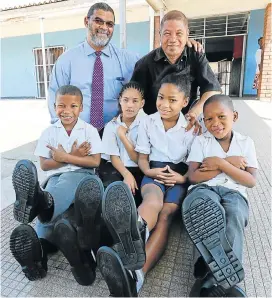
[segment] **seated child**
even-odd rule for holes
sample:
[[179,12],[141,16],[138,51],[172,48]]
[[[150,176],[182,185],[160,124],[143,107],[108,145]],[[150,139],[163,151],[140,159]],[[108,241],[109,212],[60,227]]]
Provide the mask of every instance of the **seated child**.
[[[16,200],[14,204],[14,218],[23,224],[14,229],[10,238],[10,248],[13,255],[20,264],[24,273],[30,281],[44,277],[47,271],[47,254],[54,245],[60,249],[71,265],[71,270],[78,283],[85,285],[91,284],[95,277],[95,263],[90,252],[97,237],[96,217],[100,215],[99,208],[104,189],[101,181],[95,174],[95,168],[99,166],[102,149],[101,139],[96,129],[78,117],[83,108],[82,102],[83,98],[80,90],[74,86],[69,85],[60,87],[56,94],[55,110],[59,120],[44,131],[39,140],[34,154],[39,156],[41,168],[51,175],[42,189],[39,184],[36,167],[30,160],[22,160],[17,163],[13,172],[12,180],[16,195]],[[74,203],[74,224],[69,222],[69,207]],[[33,221],[38,216],[37,223],[34,230],[28,223]],[[90,233],[94,239],[89,238]]]
[[[109,230],[112,234],[115,243],[113,249],[106,247],[100,248],[98,252],[98,265],[104,277],[113,296],[136,295],[143,283],[145,274],[157,263],[166,248],[169,230],[173,217],[180,208],[181,203],[187,192],[188,187],[186,173],[188,168],[185,162],[194,137],[192,129],[186,132],[187,122],[181,111],[188,103],[191,83],[187,74],[179,73],[173,73],[167,75],[161,82],[156,104],[159,112],[145,117],[140,123],[136,148],[135,149],[139,154],[138,164],[144,175],[141,186],[141,190],[143,201],[138,210],[138,217],[132,194],[126,186],[120,182],[113,183],[106,189],[102,203],[102,215]],[[140,232],[146,224],[146,234]],[[135,274],[126,270],[136,270]],[[153,231],[149,239],[149,231]],[[147,239],[146,248],[144,243]],[[137,292],[136,289],[136,278],[137,280]]]
[[201,256],[195,264],[195,276],[202,278],[200,283],[195,283],[193,296],[214,296],[218,295],[231,297],[236,296],[243,296],[242,290],[235,285],[244,279],[244,272],[242,262],[244,229],[248,221],[248,203],[246,199],[246,187],[251,188],[255,186],[256,178],[257,161],[254,144],[250,137],[244,136],[233,130],[233,124],[238,118],[238,114],[234,109],[231,99],[224,95],[214,95],[205,102],[203,109],[205,125],[208,131],[194,140],[187,162],[189,162],[189,181],[196,186],[191,186],[188,195],[185,199],[182,206],[183,219],[189,235]]
[[143,91],[138,83],[134,82],[131,82],[124,85],[121,90],[119,100],[120,108],[120,112],[117,118],[109,122],[105,127],[103,134],[102,142],[103,150],[106,155],[102,155],[102,158],[110,160],[108,163],[102,165],[100,169],[100,177],[102,180],[105,187],[115,181],[124,181],[128,186],[134,196],[136,205],[137,207],[141,202],[141,194],[139,190],[143,175],[138,166],[138,154],[135,150],[139,124],[141,119],[146,116],[142,109],[144,104]]

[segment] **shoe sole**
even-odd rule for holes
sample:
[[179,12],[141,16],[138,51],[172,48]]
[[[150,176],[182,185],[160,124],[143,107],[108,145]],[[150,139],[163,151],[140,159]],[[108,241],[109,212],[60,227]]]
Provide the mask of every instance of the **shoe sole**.
[[91,285],[96,277],[94,272],[87,262],[86,258],[80,248],[77,242],[77,236],[76,231],[70,223],[66,219],[62,219],[57,221],[54,227],[54,244],[60,249],[72,268],[71,267],[71,271],[73,275],[77,282],[81,285]]
[[101,247],[98,251],[97,256],[97,260],[99,269],[102,275],[108,286],[110,292],[110,296],[117,297],[133,297],[133,296],[128,279],[127,274],[121,260],[116,252],[112,249],[108,247]]
[[37,235],[35,231],[31,226],[23,224],[14,229],[10,237],[10,249],[12,254],[19,264],[20,264],[25,275],[30,281],[32,281],[46,277],[47,271],[42,265],[42,248],[39,240]]
[[74,202],[75,210],[75,218],[77,226],[77,230],[78,240],[80,247],[86,249],[91,249],[94,245],[94,240],[99,242],[99,231],[96,232],[97,228],[95,224],[95,219],[101,203],[104,191],[103,185],[101,181],[98,177],[94,176],[90,176],[83,179],[80,183],[77,189],[75,196],[75,204]]
[[203,198],[195,198],[191,200],[185,200],[182,206],[183,214],[183,220],[188,233],[191,239],[196,246],[202,256],[209,267],[217,283],[224,289],[229,289],[244,279],[244,271],[242,266],[233,251],[227,239],[225,232],[226,222],[224,209],[209,198],[201,199]]
[[104,194],[102,202],[102,215],[106,225],[110,232],[114,240],[114,248],[120,257],[125,268],[129,270],[134,270],[141,269],[145,263],[146,258],[145,253],[144,246],[138,227],[137,216],[137,212],[134,199],[127,185],[119,181],[109,185]]
[[31,161],[27,160],[20,160],[16,165],[13,172],[12,179],[13,186],[16,194],[16,200],[14,204],[13,214],[15,219],[20,222],[26,224],[30,222],[34,219],[36,215],[33,208],[35,192],[35,188],[38,182],[38,178],[37,171],[35,165]]

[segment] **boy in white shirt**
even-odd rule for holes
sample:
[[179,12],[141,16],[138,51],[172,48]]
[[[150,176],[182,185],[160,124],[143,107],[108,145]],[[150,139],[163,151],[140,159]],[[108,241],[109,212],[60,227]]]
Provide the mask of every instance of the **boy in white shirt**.
[[[14,204],[14,218],[23,223],[12,232],[10,239],[10,248],[13,255],[20,264],[27,278],[31,280],[35,280],[44,277],[47,271],[47,254],[53,245],[60,249],[71,265],[71,270],[77,282],[83,285],[90,285],[95,280],[95,263],[89,251],[95,248],[99,239],[99,228],[98,224],[100,213],[100,205],[104,190],[101,180],[95,175],[95,170],[99,165],[102,151],[101,140],[96,129],[78,117],[83,108],[82,102],[83,98],[81,91],[75,86],[68,85],[60,87],[56,94],[55,110],[59,120],[44,131],[38,141],[35,154],[40,157],[40,163],[42,170],[46,171],[50,176],[41,189],[35,165],[30,160],[22,160],[17,163],[13,172],[13,184],[16,195],[16,200]],[[28,223],[32,221],[38,216],[35,231]],[[74,202],[74,208],[69,208]]]
[[[145,117],[140,123],[135,151],[139,153],[138,164],[144,175],[141,185],[141,192],[143,201],[138,208],[138,216],[133,197],[127,185],[121,182],[115,182],[106,189],[102,203],[102,216],[114,240],[113,250],[103,247],[99,249],[97,256],[99,266],[113,296],[136,296],[144,281],[144,274],[153,268],[164,252],[167,244],[170,225],[174,216],[180,208],[181,203],[187,192],[188,185],[186,173],[188,168],[186,161],[194,136],[192,129],[186,132],[187,122],[181,111],[188,103],[190,91],[190,77],[188,73],[176,72],[163,76],[156,103],[158,112]],[[149,239],[149,231],[153,232]]]
[[196,282],[190,296],[210,296],[221,295],[230,297],[237,296],[244,296],[243,291],[235,285],[244,279],[244,271],[242,265],[242,260],[244,229],[248,221],[248,204],[246,198],[246,188],[256,186],[257,161],[254,144],[251,138],[240,134],[232,129],[233,124],[239,117],[230,98],[224,95],[214,95],[206,101],[203,108],[205,125],[207,129],[205,133],[194,140],[187,162],[189,162],[189,181],[196,186],[190,186],[188,194],[183,203],[182,207],[183,219],[189,235],[201,256],[195,264],[195,276],[201,279]]

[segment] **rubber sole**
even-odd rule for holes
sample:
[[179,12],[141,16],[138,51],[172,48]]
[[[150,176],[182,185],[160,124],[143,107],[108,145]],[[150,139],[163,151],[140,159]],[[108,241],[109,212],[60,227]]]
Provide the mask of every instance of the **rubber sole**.
[[38,178],[37,171],[35,165],[31,161],[27,160],[20,160],[16,165],[13,172],[12,179],[13,186],[16,194],[16,200],[14,204],[14,210],[13,208],[14,218],[18,221],[26,224],[32,221],[37,215],[34,207],[35,203],[35,189],[38,182]]
[[87,259],[85,254],[80,248],[77,242],[77,236],[76,231],[73,227],[69,222],[69,221],[65,219],[60,219],[62,220],[57,221],[54,227],[54,244],[60,249],[72,268],[71,267],[71,272],[72,272],[76,281],[81,285],[91,285],[95,279],[95,272],[90,266]]
[[192,199],[185,199],[182,207],[183,211],[183,220],[188,233],[190,237],[207,264],[218,285],[225,289],[229,289],[244,279],[244,271],[242,266],[233,251],[227,239],[225,232],[226,222],[224,209],[209,198],[196,198]]
[[97,255],[97,260],[100,271],[108,286],[110,292],[110,296],[117,297],[137,297],[136,286],[136,281],[134,285],[135,289],[131,289],[127,274],[121,260],[116,252],[112,249],[104,246],[99,249]]
[[101,181],[98,177],[94,176],[88,176],[81,181],[77,189],[75,196],[75,204],[74,202],[75,210],[75,218],[77,226],[77,232],[78,240],[80,247],[86,249],[90,249],[94,247],[99,242],[100,234],[99,227],[95,222],[96,217],[98,212],[101,205],[104,189],[103,185]]
[[120,257],[125,268],[129,270],[134,270],[141,269],[145,263],[146,258],[144,246],[138,227],[137,217],[137,212],[134,199],[128,187],[125,183],[119,181],[113,183],[108,186],[104,194],[102,202],[102,215],[106,225],[110,232],[114,240],[114,248]]
[[47,268],[46,259],[43,260],[43,254],[41,244],[35,231],[32,227],[28,225],[22,224],[14,229],[10,237],[10,249],[12,254],[19,264],[20,264],[25,275],[30,281],[33,281],[45,277],[47,273]]

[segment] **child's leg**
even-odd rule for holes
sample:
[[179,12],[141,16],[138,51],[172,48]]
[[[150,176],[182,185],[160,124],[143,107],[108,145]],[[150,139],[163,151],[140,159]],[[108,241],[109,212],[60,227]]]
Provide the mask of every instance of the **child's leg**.
[[244,229],[247,224],[249,213],[249,209],[248,204],[244,198],[241,194],[233,190],[221,187],[219,190],[222,197],[221,204],[225,210],[226,222],[226,234],[229,242],[234,252],[238,259],[242,262],[243,258]]
[[144,273],[146,273],[152,269],[159,260],[163,254],[165,250],[168,240],[169,229],[173,218],[179,207],[178,205],[171,203],[164,203],[163,208],[160,213],[158,219],[157,223],[153,231],[146,244],[146,262],[143,268]]
[[206,185],[199,185],[192,190],[184,201],[182,208],[184,224],[190,237],[209,267],[211,275],[209,282],[213,279],[213,283],[224,292],[239,282],[244,279],[244,272],[241,264],[233,251],[231,246],[228,241],[226,234],[226,220],[225,211],[221,204],[222,199],[217,187],[210,187]]
[[[142,196],[143,200],[141,205],[138,208],[138,212],[141,217],[146,221],[147,225],[149,231],[152,231],[156,224],[158,220],[158,216],[163,207],[163,196],[164,196],[163,192],[159,186],[151,183],[147,183],[149,184],[144,184],[141,189]],[[145,182],[146,176],[143,181],[143,183]],[[153,179],[148,178],[148,179],[153,180]]]
[[185,196],[187,192],[188,185],[187,184],[177,185],[168,189],[167,190],[164,196],[164,201],[163,208],[159,214],[158,220],[156,226],[147,242],[146,247],[146,262],[143,270],[145,273],[152,269],[161,257],[165,250],[168,241],[169,229],[171,225],[174,216],[179,209],[181,203]]

